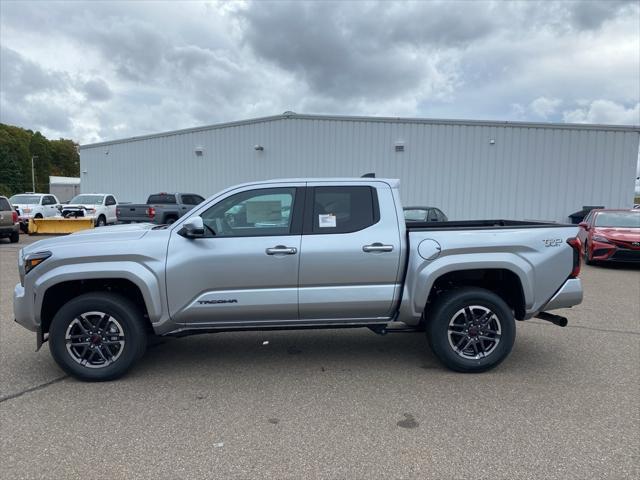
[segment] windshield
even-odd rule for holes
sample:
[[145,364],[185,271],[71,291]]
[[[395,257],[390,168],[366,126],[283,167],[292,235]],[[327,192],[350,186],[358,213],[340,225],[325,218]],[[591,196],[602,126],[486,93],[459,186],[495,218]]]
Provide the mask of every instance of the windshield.
[[636,228],[640,228],[640,212],[602,212],[597,214],[595,221],[595,227],[611,227]]
[[14,195],[9,199],[10,203],[15,204],[39,204],[41,196],[37,195]]
[[405,220],[410,221],[424,221],[426,218],[427,210],[423,209],[411,209],[409,210],[405,210],[404,213]]
[[69,203],[72,204],[85,204],[102,205],[104,197],[101,195],[78,195],[72,199]]

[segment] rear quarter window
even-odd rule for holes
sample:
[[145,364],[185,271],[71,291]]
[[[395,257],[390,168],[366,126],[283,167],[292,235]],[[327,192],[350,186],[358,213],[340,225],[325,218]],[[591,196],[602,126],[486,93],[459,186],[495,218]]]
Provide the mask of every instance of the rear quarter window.
[[3,197],[0,197],[0,210],[5,211],[11,211],[12,209],[7,199]]

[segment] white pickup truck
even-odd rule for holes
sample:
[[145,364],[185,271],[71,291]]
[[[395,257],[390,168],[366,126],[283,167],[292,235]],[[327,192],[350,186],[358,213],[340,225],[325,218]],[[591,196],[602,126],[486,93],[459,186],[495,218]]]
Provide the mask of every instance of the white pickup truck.
[[22,231],[27,232],[29,220],[33,219],[54,217],[60,215],[60,203],[55,195],[38,193],[26,193],[12,196],[9,201],[13,206],[18,214],[18,220]]
[[117,223],[117,201],[114,195],[98,193],[99,194],[80,194],[75,197],[66,205],[62,208],[61,215],[66,218],[90,218],[94,219],[95,225],[99,227]]
[[479,372],[494,367],[507,357],[515,340],[515,322],[536,316],[564,327],[567,319],[547,312],[582,302],[578,226],[533,222],[497,220],[405,223],[397,180],[366,178],[279,180],[243,184],[217,193],[171,225],[130,224],[85,231],[28,245],[19,254],[20,283],[14,291],[14,311],[17,322],[36,333],[38,347],[47,339],[54,358],[67,373],[86,380],[109,380],[124,374],[143,354],[149,333],[174,336],[245,330],[366,327],[379,334],[395,332],[424,332],[436,357],[449,368],[464,372]]

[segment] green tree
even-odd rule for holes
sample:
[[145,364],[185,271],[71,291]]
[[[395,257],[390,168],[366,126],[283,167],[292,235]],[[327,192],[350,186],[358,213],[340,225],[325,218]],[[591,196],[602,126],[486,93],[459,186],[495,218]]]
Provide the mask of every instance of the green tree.
[[48,193],[49,191],[49,176],[51,172],[51,153],[48,140],[39,132],[36,132],[31,138],[29,148],[31,156],[34,157],[35,181],[35,188],[37,192]]
[[79,176],[79,157],[76,143],[68,139],[62,139],[49,141],[39,132],[35,132],[18,127],[0,123],[0,194],[9,196],[14,194],[32,190],[31,161],[32,156],[37,156],[34,162],[36,185],[36,190],[45,193],[49,191],[49,175],[74,176]]
[[75,177],[79,176],[80,171],[79,156],[77,148],[79,146],[71,140],[66,139],[50,140],[51,160],[51,174],[60,176]]

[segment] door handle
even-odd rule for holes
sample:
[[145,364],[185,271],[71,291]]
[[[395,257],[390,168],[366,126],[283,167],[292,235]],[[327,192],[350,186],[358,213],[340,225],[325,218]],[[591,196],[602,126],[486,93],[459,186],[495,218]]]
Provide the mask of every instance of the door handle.
[[384,252],[389,252],[393,251],[393,245],[385,245],[381,243],[377,242],[370,245],[364,245],[362,248],[363,251],[367,253]]
[[297,253],[297,248],[293,247],[287,247],[283,245],[279,245],[271,248],[267,248],[265,251],[267,255],[272,255],[283,254],[292,255]]

